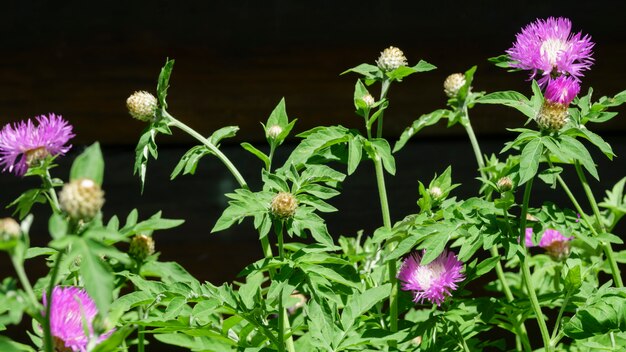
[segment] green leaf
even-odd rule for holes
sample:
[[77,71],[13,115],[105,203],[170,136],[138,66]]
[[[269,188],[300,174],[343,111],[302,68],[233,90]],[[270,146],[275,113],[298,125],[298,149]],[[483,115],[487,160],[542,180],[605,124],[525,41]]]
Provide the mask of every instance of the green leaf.
[[578,160],[587,170],[595,179],[599,180],[599,176],[596,167],[590,154],[584,145],[575,139],[571,137],[566,135],[561,135],[561,146],[563,150],[570,155],[573,160]]
[[202,145],[203,146],[194,146],[183,155],[178,163],[172,172],[170,176],[171,180],[175,179],[182,171],[184,175],[185,174],[194,174],[196,170],[198,164],[200,160],[203,156],[212,153],[206,147]]
[[377,303],[389,297],[391,290],[391,284],[388,283],[381,286],[371,288],[361,293],[357,293],[350,296],[341,316],[341,323],[344,331],[347,332],[354,326],[357,320]]
[[592,143],[597,147],[606,155],[609,160],[613,160],[614,154],[611,146],[598,135],[591,131],[583,127],[577,130],[577,135],[585,138]]
[[36,203],[46,203],[46,198],[44,194],[43,190],[37,188],[28,190],[23,193],[16,199],[6,206],[6,208],[15,207],[13,215],[18,214],[18,218],[21,220],[29,214],[33,205]]
[[516,109],[521,112],[526,116],[530,118],[534,118],[536,114],[536,111],[531,101],[522,94],[515,91],[503,91],[501,92],[496,92],[485,95],[477,100],[476,99],[476,103],[487,104],[498,104],[508,106]]
[[167,104],[166,99],[169,86],[169,82],[172,71],[173,70],[174,60],[166,59],[166,63],[162,68],[159,75],[157,85],[157,97],[159,105],[162,109],[167,109]]
[[346,143],[352,138],[349,130],[342,126],[330,126],[328,127],[318,127],[301,134],[298,136],[303,136],[306,138],[300,142],[292,152],[284,166],[279,169],[284,171],[293,165],[297,168],[299,168],[309,160],[310,158],[319,154],[325,149],[337,144]]
[[0,336],[0,351],[7,352],[35,352],[36,350],[29,346],[12,340],[9,337],[5,336]]
[[402,133],[399,139],[395,144],[393,151],[394,153],[402,149],[407,142],[412,137],[425,127],[430,126],[435,124],[442,118],[450,118],[451,111],[444,109],[439,109],[427,114],[422,115],[416,120],[412,123],[411,127],[406,128]]
[[226,138],[229,138],[234,137],[239,130],[239,126],[225,126],[213,132],[211,136],[209,138],[210,141],[213,145],[218,146],[221,141]]
[[264,153],[253,146],[249,143],[245,142],[240,145],[246,150],[256,156],[262,161],[263,161],[266,169],[268,169],[270,164],[270,160],[268,156]]
[[72,181],[84,178],[91,179],[100,186],[102,186],[104,171],[104,161],[98,141],[84,150],[74,161],[71,167],[70,174],[70,179]]
[[500,257],[492,257],[482,261],[481,263],[477,265],[476,270],[476,276],[478,277],[483,275],[491,271],[497,264],[500,259]]
[[575,339],[582,339],[591,337],[597,335],[605,334],[611,331],[626,331],[626,290],[623,288],[610,288],[604,293],[591,297],[585,305],[577,310],[575,315],[568,321],[564,323],[563,328],[565,335]]
[[52,238],[55,239],[59,239],[63,237],[68,233],[69,225],[64,217],[57,213],[53,213],[49,220],[49,224],[48,228]]
[[390,145],[386,139],[381,139],[375,138],[370,141],[375,150],[376,155],[371,157],[375,158],[379,157],[382,161],[384,167],[386,171],[390,173],[391,175],[395,175],[396,169],[395,160],[391,152]]
[[348,164],[347,171],[350,176],[356,169],[360,163],[362,158],[362,153],[363,145],[361,140],[356,135],[355,138],[351,138],[348,143]]
[[100,312],[108,312],[112,299],[112,295],[114,286],[113,275],[109,267],[102,259],[98,250],[99,244],[90,239],[76,238],[73,242],[72,251],[81,258],[80,273],[86,290],[89,295],[94,301],[97,307]]
[[400,81],[404,78],[414,73],[430,71],[435,69],[437,67],[423,60],[420,60],[416,65],[412,67],[406,66],[402,66],[392,71],[387,73],[388,78],[391,80]]
[[377,66],[369,64],[360,64],[360,65],[342,72],[341,75],[345,74],[349,72],[354,72],[363,75],[366,79],[371,80],[380,80],[383,78],[381,70]]
[[288,117],[286,111],[285,101],[284,96],[271,113],[267,121],[266,125],[268,128],[274,125],[277,125],[283,127],[288,124]]
[[538,170],[539,163],[543,152],[543,146],[542,142],[540,138],[537,138],[530,141],[523,149],[521,155],[519,172],[520,180],[518,184],[521,185],[523,184],[535,176]]

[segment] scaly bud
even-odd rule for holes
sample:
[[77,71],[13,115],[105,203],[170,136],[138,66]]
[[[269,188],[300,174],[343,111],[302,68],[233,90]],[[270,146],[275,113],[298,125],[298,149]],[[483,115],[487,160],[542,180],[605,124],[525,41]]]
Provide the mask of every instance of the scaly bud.
[[18,240],[22,234],[20,226],[14,219],[10,218],[2,218],[0,221],[0,249],[5,250],[9,250],[16,246]]
[[402,51],[395,47],[391,46],[384,50],[376,62],[378,67],[384,71],[389,72],[403,66],[407,66],[407,60]]
[[511,190],[513,186],[512,180],[508,177],[506,176],[501,178],[497,181],[497,185],[499,192],[506,192]]
[[443,85],[444,89],[444,93],[449,97],[452,98],[457,96],[460,90],[466,83],[465,75],[460,73],[456,73],[448,76],[445,80]]
[[151,94],[145,91],[137,91],[127,98],[126,104],[130,115],[136,119],[143,121],[150,121],[154,119],[158,104],[157,99]]
[[129,251],[129,255],[133,258],[139,261],[143,261],[155,252],[155,244],[153,238],[149,236],[143,235],[135,235],[131,241]]
[[286,192],[279,192],[272,200],[270,206],[270,212],[276,217],[282,219],[293,217],[298,206],[296,198],[290,193]]
[[62,210],[75,220],[89,221],[97,215],[104,203],[104,194],[99,185],[90,179],[78,179],[64,185],[59,194],[59,202]]

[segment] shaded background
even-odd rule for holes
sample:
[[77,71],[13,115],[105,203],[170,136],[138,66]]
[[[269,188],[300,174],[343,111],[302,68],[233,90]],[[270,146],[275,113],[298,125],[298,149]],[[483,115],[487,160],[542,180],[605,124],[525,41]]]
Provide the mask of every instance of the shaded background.
[[[402,84],[393,84],[390,93],[391,108],[386,111],[385,136],[392,142],[419,115],[446,106],[441,84],[447,75],[478,65],[473,89],[490,91],[513,89],[531,95],[526,73],[507,73],[486,61],[510,47],[521,27],[541,17],[566,16],[573,20],[573,30],[591,34],[595,42],[595,64],[583,81],[583,92],[593,85],[596,97],[615,94],[626,87],[625,2],[598,2],[590,3],[529,1],[434,2],[400,1],[322,1],[312,2],[279,0],[271,1],[187,1],[179,5],[169,1],[143,1],[127,2],[39,1],[6,3],[0,17],[0,35],[3,53],[0,57],[0,125],[51,112],[63,115],[75,128],[74,148],[53,174],[66,180],[71,160],[88,144],[100,140],[107,165],[104,187],[106,192],[105,219],[115,214],[123,219],[135,207],[143,219],[162,209],[164,217],[186,219],[181,227],[154,235],[163,260],[177,260],[198,278],[218,284],[232,280],[245,265],[263,256],[250,221],[218,235],[208,233],[227,203],[223,194],[235,188],[235,181],[216,159],[204,158],[195,176],[183,176],[170,183],[169,173],[194,141],[182,132],[159,137],[159,160],[149,162],[146,190],[141,196],[139,180],[132,175],[135,143],[145,125],[128,117],[124,99],[135,90],[155,91],[157,76],[167,57],[176,59],[168,100],[170,113],[205,135],[225,125],[238,125],[241,129],[236,138],[223,144],[223,151],[232,158],[252,187],[258,189],[261,163],[238,146],[241,141],[250,141],[265,150],[264,135],[259,122],[264,121],[282,96],[286,98],[289,119],[298,118],[296,133],[316,126],[337,124],[360,129],[362,121],[353,111],[352,94],[357,75],[340,73],[363,62],[373,63],[384,48],[393,45],[402,49],[411,65],[423,59],[437,66],[437,70],[408,77]],[[472,196],[478,189],[476,166],[471,148],[461,127],[446,129],[444,123],[425,129],[397,154],[398,176],[388,178],[392,217],[395,221],[417,210],[417,181],[427,182],[451,163],[455,182],[464,184],[453,193],[460,198]],[[341,210],[325,217],[332,235],[353,235],[362,228],[368,234],[381,225],[373,169],[367,161],[344,183],[344,193],[330,202]],[[514,110],[488,106],[478,106],[472,110],[472,122],[485,153],[497,153],[505,141],[514,137],[505,128],[521,127],[526,119]],[[592,187],[599,197],[625,174],[626,124],[622,115],[601,126],[589,126],[611,142],[618,157],[612,162],[595,152],[603,183],[592,181]],[[0,173],[0,218],[12,213],[3,207],[37,181]],[[47,208],[36,205],[33,243],[43,246],[47,241]],[[572,207],[561,192],[537,183],[535,206],[548,199]],[[292,140],[278,151],[279,162],[285,159],[296,140]],[[9,260],[0,256],[1,275],[11,274]],[[41,267],[33,266],[32,278],[44,273]],[[567,167],[568,178],[574,172]]]

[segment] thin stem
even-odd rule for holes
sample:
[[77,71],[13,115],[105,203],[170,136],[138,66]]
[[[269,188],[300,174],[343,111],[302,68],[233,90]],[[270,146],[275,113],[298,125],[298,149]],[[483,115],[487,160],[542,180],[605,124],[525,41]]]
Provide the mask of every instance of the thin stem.
[[[279,346],[277,346],[279,351],[284,351],[285,347],[290,352],[295,352],[295,348],[293,338],[291,334],[286,340],[285,337],[285,331],[290,329],[290,323],[286,308],[283,305],[282,297],[283,296],[281,291],[279,302],[279,315],[278,319],[279,340]],[[279,257],[281,261],[284,260],[284,245],[283,232],[284,225],[283,221],[278,221],[275,225],[275,230],[278,241],[278,245]]]
[[598,226],[602,231],[606,231],[604,224],[603,225],[601,214],[594,196],[581,167],[579,162],[575,160],[575,168],[578,176],[583,187],[585,193],[591,206],[593,212],[596,219],[596,222]]
[[269,163],[266,171],[269,172],[271,172],[271,168],[274,155],[275,151],[275,144],[273,141],[270,146],[269,161]]
[[50,205],[54,213],[61,213],[61,211],[59,201],[55,190],[53,186],[52,179],[51,174],[50,176],[49,170],[46,170],[46,172],[45,176],[42,176],[44,186],[47,190],[49,195]]
[[[579,214],[580,214],[582,219],[595,237],[599,236],[598,232],[589,218],[583,210],[573,194],[565,182],[559,174],[556,175],[557,181],[567,195]],[[623,283],[618,265],[615,259],[611,244],[604,241],[600,241],[603,250],[609,262],[613,280],[614,280],[616,287],[623,287]],[[553,166],[552,162],[548,159],[549,166],[552,168]]]
[[555,341],[558,333],[559,332],[559,328],[560,322],[565,311],[566,307],[569,302],[569,300],[571,297],[572,291],[568,290],[561,306],[553,329],[551,341],[552,341],[553,347],[555,347],[558,342],[559,341]]
[[[380,100],[382,101],[386,96],[388,92],[391,82],[388,78],[384,78],[381,84],[381,91]],[[382,113],[378,116],[377,125],[377,129],[376,134],[377,138],[382,138],[383,124],[383,118],[384,112],[380,112]]]
[[49,320],[52,302],[52,294],[58,273],[62,257],[63,257],[63,252],[58,252],[56,257],[55,264],[51,272],[50,282],[46,293],[46,300],[45,315],[43,320],[44,340],[44,344],[46,352],[54,352],[54,344],[51,332],[50,319]]
[[207,147],[227,168],[235,178],[239,184],[241,188],[249,189],[248,185],[238,170],[226,156],[210,141],[188,126],[180,121],[171,116],[168,112],[164,111],[163,114],[169,120],[171,124],[179,128],[193,137],[199,141]]
[[524,236],[526,223],[526,219],[532,186],[534,179],[534,177],[527,181],[525,187],[522,210],[520,217],[520,242],[522,245],[523,250],[520,256],[520,263],[523,279],[527,289],[529,298],[539,326],[544,346],[545,351],[548,352],[552,351],[550,341],[550,337],[544,317],[536,295],[529,268],[526,260],[527,252],[525,245]]
[[[138,326],[137,333],[138,342],[137,345],[137,351],[140,352],[144,352],[145,350],[145,333],[144,335],[145,327],[143,326]],[[142,316],[143,314],[143,310],[140,306],[139,309],[139,315]]]
[[26,273],[22,262],[19,261],[16,256],[11,253],[10,257],[18,277],[21,283],[29,298],[33,302],[31,302],[36,308],[39,304],[39,303],[34,292]]
[[463,123],[462,123],[470,140],[475,156],[477,162],[479,167],[480,174],[483,179],[486,179],[486,175],[484,171],[485,164],[481,150],[478,142],[475,135],[471,124],[469,119],[469,115],[468,110],[466,105],[463,108],[464,119],[462,119]]

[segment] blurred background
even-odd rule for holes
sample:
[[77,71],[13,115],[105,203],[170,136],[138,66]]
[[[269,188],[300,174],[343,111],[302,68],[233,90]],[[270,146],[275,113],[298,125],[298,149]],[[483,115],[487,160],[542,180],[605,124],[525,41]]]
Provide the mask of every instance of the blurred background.
[[[52,112],[63,115],[74,127],[73,148],[52,175],[67,180],[71,160],[88,145],[99,140],[106,160],[104,219],[117,214],[122,220],[135,207],[143,219],[162,209],[164,217],[186,219],[182,227],[154,234],[162,260],[177,260],[198,278],[218,284],[233,280],[244,265],[263,257],[251,221],[223,233],[211,234],[210,230],[228,201],[223,194],[235,189],[235,181],[216,159],[207,157],[201,161],[195,176],[182,176],[171,182],[168,176],[184,152],[196,142],[177,129],[172,136],[159,136],[159,159],[149,161],[146,187],[142,196],[138,177],[133,176],[134,148],[145,125],[129,117],[124,101],[135,90],[155,91],[158,74],[167,57],[176,59],[168,96],[169,112],[204,135],[229,124],[241,127],[237,137],[223,143],[222,150],[233,160],[254,190],[259,188],[261,163],[238,145],[246,140],[267,151],[261,124],[284,96],[290,119],[297,118],[296,134],[318,125],[340,125],[361,129],[362,119],[355,114],[352,99],[356,74],[339,74],[361,63],[374,63],[381,50],[391,45],[401,48],[412,65],[423,59],[439,67],[434,71],[414,75],[391,87],[389,97],[391,104],[385,115],[385,136],[394,144],[402,130],[422,114],[446,106],[441,83],[450,74],[478,65],[473,86],[478,91],[516,90],[531,95],[526,72],[509,73],[488,63],[486,59],[505,53],[522,27],[540,17],[563,16],[571,18],[574,30],[592,35],[596,63],[584,77],[582,92],[594,86],[594,96],[613,95],[626,88],[626,27],[624,2],[609,2],[483,1],[467,2],[439,1],[222,1],[128,1],[92,2],[70,1],[30,1],[5,3],[0,14],[0,125]],[[459,198],[471,197],[478,189],[476,162],[462,127],[446,128],[444,122],[420,132],[397,156],[397,176],[386,177],[393,221],[419,210],[416,205],[418,181],[425,183],[452,163],[454,182],[463,184],[452,193]],[[363,162],[355,174],[347,178],[342,195],[330,201],[341,212],[325,216],[331,234],[352,236],[362,229],[367,234],[382,225],[372,164]],[[470,112],[473,125],[485,154],[496,153],[515,135],[505,129],[523,126],[526,118],[515,110],[479,105]],[[588,126],[610,142],[618,156],[612,163],[591,147],[600,170],[601,182],[591,181],[597,198],[626,174],[625,107],[620,108],[621,115],[600,126]],[[3,208],[25,190],[39,183],[3,172],[0,176],[0,217],[10,216],[13,210]],[[47,225],[48,209],[41,205],[35,207],[35,224],[31,235],[35,246],[48,242]],[[563,194],[538,182],[533,206],[547,200],[572,208]],[[278,164],[284,160],[299,139],[293,138],[277,151]],[[0,256],[1,276],[12,274],[7,256]],[[43,267],[32,266],[32,277],[43,273]],[[574,176],[573,168],[566,168],[566,178]],[[582,193],[577,183],[572,183],[575,192]]]

